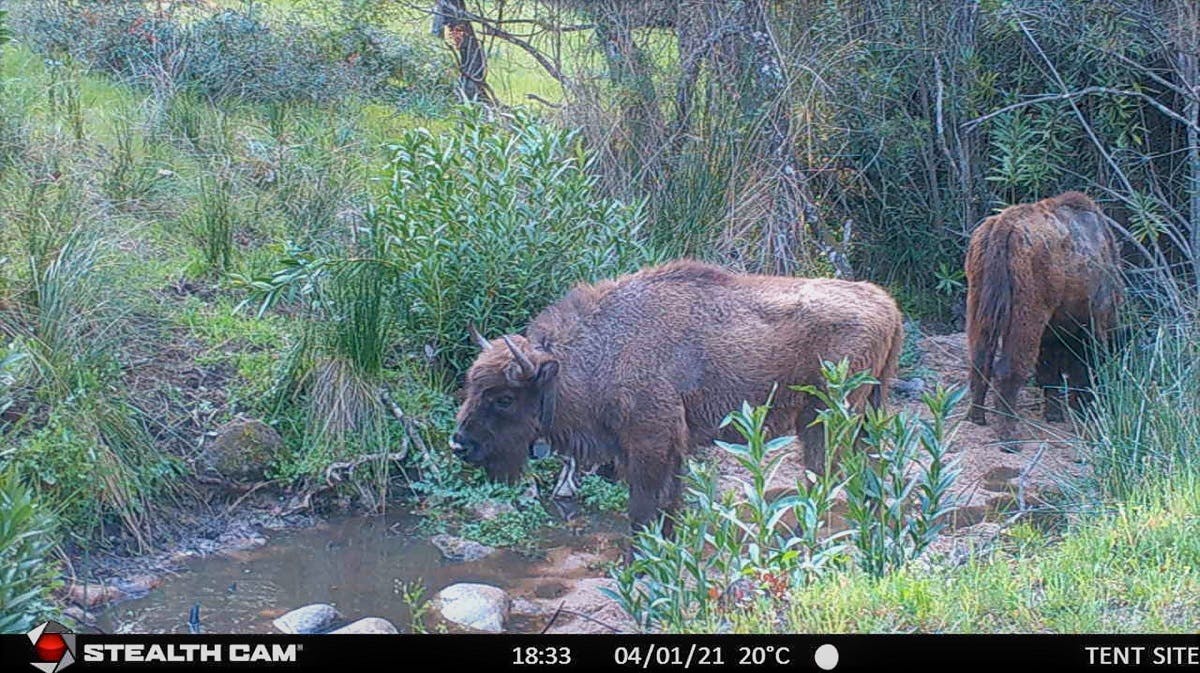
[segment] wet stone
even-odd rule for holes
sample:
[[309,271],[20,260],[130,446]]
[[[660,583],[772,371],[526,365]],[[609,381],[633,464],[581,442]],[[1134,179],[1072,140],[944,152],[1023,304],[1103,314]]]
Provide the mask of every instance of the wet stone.
[[473,541],[444,534],[440,534],[432,537],[430,541],[442,554],[448,560],[452,562],[472,562],[488,557],[496,551],[494,547]]
[[326,604],[310,604],[291,611],[275,619],[273,623],[276,629],[287,634],[311,634],[323,632],[342,617],[333,606]]
[[502,632],[510,610],[510,599],[506,592],[491,585],[472,583],[462,583],[449,586],[442,590],[435,596],[433,604],[442,617],[451,624],[470,630],[495,633]]

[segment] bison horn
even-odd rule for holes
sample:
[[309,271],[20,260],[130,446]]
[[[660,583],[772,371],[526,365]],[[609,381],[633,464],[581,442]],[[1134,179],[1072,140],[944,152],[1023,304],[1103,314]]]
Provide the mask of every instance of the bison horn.
[[487,350],[492,347],[491,343],[481,335],[473,323],[468,323],[468,330],[470,338],[479,345],[482,350]]
[[526,378],[532,378],[536,372],[532,363],[529,359],[510,339],[506,334],[502,339],[508,347],[519,364]]

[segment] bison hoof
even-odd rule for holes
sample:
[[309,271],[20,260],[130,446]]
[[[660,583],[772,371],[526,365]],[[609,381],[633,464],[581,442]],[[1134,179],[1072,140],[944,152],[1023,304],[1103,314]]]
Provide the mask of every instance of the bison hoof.
[[985,426],[986,424],[986,420],[984,412],[980,410],[977,411],[973,410],[968,413],[968,420],[976,425]]

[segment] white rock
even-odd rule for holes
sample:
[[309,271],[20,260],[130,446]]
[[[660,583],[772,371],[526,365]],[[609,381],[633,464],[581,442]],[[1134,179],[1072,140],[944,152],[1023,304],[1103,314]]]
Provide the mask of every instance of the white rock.
[[273,620],[274,627],[285,634],[310,634],[323,632],[341,617],[340,613],[332,606],[327,604],[311,604],[291,611]]
[[329,632],[331,634],[395,634],[399,633],[398,629],[389,621],[385,619],[376,617],[367,617],[356,621],[352,623]]
[[476,631],[497,633],[502,632],[510,610],[510,599],[506,592],[491,585],[472,583],[458,583],[445,588],[436,595],[433,602],[434,606],[444,619],[452,624]]

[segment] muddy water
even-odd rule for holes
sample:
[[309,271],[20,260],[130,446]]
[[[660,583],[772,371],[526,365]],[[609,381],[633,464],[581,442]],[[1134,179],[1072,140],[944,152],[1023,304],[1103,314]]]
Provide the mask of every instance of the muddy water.
[[[348,621],[369,616],[386,618],[406,632],[412,619],[400,586],[417,581],[426,587],[426,597],[455,582],[485,582],[511,591],[525,585],[541,559],[502,549],[486,559],[470,563],[448,563],[426,537],[415,535],[416,517],[402,515],[375,518],[351,517],[332,519],[309,529],[273,533],[266,544],[258,548],[193,559],[176,575],[167,577],[161,585],[142,598],[116,604],[97,614],[97,627],[108,633],[189,633],[188,612],[198,602],[202,633],[272,633],[272,619],[290,609],[316,602],[333,604]],[[597,537],[625,529],[627,525],[619,517],[590,517],[569,527],[560,522],[543,532],[541,548],[563,552],[593,544]],[[536,624],[510,623],[512,631],[535,630]]]

